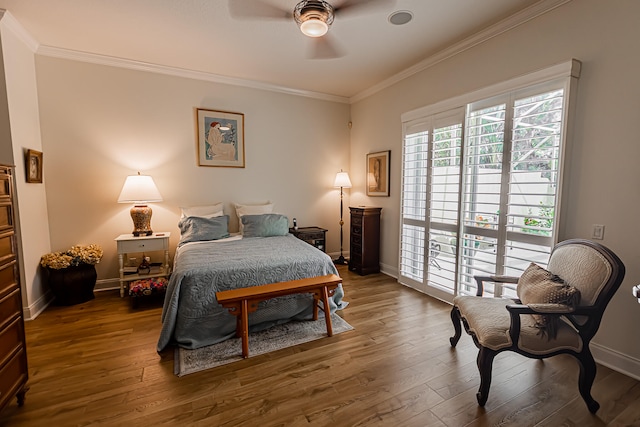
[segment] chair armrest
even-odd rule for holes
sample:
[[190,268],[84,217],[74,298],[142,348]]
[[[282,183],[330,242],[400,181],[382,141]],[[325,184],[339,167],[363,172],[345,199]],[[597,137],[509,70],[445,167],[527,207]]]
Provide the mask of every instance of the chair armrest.
[[517,284],[519,279],[519,277],[515,276],[493,275],[495,276],[490,276],[492,281],[500,283],[512,283]]
[[519,278],[512,276],[493,275],[491,276],[473,276],[477,283],[477,291],[476,296],[482,296],[484,291],[484,282],[505,283],[517,283]]
[[531,304],[527,305],[521,304],[511,304],[507,305],[507,309],[510,313],[519,314],[556,314],[561,315],[570,313],[574,314],[576,310],[575,309],[564,304],[541,303],[539,304]]
[[[588,315],[595,311],[588,307],[579,307],[575,309],[572,308],[563,304],[529,304],[529,305],[514,303],[516,304],[509,304],[506,306],[511,318],[509,334],[511,338],[513,345],[517,346],[519,338],[519,334],[521,327],[520,314],[526,314],[563,315],[570,314],[574,315],[578,313]],[[573,320],[570,321],[573,325]]]

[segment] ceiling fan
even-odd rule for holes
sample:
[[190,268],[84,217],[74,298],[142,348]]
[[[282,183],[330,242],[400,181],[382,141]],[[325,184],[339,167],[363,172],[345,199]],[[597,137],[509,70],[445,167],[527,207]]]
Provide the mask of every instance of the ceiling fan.
[[335,58],[343,55],[335,44],[327,38],[327,33],[336,16],[344,16],[349,13],[360,12],[367,10],[371,11],[378,7],[394,5],[395,0],[345,0],[334,6],[325,0],[302,0],[295,5],[293,11],[269,4],[261,0],[249,0],[243,1],[229,0],[229,7],[232,15],[240,18],[275,19],[293,19],[299,27],[303,34],[314,39],[315,43],[315,49],[312,58],[317,59]]

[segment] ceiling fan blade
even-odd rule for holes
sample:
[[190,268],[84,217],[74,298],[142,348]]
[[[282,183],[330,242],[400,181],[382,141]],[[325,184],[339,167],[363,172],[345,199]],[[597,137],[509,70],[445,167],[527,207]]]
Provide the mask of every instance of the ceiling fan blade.
[[266,3],[260,0],[228,0],[229,11],[232,17],[236,19],[292,19],[293,15],[292,10],[289,10]]
[[321,37],[313,38],[309,40],[312,44],[312,47],[309,55],[309,59],[316,59],[320,60],[325,59],[336,59],[344,56],[344,52],[332,38],[329,34]]
[[354,13],[373,12],[381,9],[392,8],[395,4],[395,0],[347,0],[339,4],[334,6],[334,12],[336,15],[343,16]]

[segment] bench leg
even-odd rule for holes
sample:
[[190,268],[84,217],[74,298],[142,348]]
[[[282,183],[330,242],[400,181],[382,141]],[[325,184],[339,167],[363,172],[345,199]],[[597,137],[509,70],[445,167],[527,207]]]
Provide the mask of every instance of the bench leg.
[[243,358],[249,358],[248,335],[248,301],[243,299],[242,303],[240,317],[241,315],[241,327],[242,349],[242,354]]
[[[327,286],[323,286],[322,291],[322,295],[324,308],[324,312],[328,336],[330,337],[333,335],[332,328],[331,317],[329,302],[329,294]],[[315,308],[317,312],[317,303]]]

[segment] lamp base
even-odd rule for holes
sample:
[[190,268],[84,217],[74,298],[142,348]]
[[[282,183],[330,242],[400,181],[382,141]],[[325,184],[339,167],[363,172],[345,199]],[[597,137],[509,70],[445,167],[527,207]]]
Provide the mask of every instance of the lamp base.
[[348,261],[343,257],[345,256],[341,255],[337,259],[332,262],[337,265],[347,265],[348,263]]
[[153,234],[150,224],[152,214],[152,210],[149,206],[145,205],[134,205],[130,211],[134,226],[132,233],[135,237],[144,236],[148,236]]

